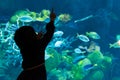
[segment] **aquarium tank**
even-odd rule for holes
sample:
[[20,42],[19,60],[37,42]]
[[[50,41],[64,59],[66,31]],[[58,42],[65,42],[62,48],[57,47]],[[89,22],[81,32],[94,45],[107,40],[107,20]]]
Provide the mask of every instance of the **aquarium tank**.
[[15,80],[23,69],[22,68],[22,57],[20,53],[20,51],[13,38],[14,36],[15,31],[19,28],[23,26],[27,26],[29,25],[33,27],[36,33],[41,31],[45,32],[45,28],[46,24],[50,21],[50,17],[49,16],[52,8],[53,8],[56,15],[56,18],[54,23],[55,27],[55,31],[52,39],[46,48],[45,53],[45,63],[47,74],[47,80],[120,80],[120,0],[0,0],[0,80]]

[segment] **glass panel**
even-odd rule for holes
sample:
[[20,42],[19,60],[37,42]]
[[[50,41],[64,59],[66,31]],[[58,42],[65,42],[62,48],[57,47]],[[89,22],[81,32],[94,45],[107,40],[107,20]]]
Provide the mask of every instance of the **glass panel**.
[[[47,80],[120,80],[120,64],[119,66],[120,60],[120,16],[120,1],[118,0],[28,0],[0,0],[0,80],[16,80],[16,79],[22,70],[23,72],[22,66],[22,62],[23,60],[20,51],[13,38],[14,38],[14,34],[16,30],[23,26],[29,26],[29,25],[33,27],[36,33],[40,32],[41,31],[45,33],[46,32],[45,28],[46,24],[50,21],[50,12],[53,7],[55,14],[56,12],[56,18],[54,23],[55,27],[55,31],[52,39],[48,45],[47,46],[45,52],[45,63],[47,75]],[[34,59],[34,55],[33,53],[33,58],[31,59]]]

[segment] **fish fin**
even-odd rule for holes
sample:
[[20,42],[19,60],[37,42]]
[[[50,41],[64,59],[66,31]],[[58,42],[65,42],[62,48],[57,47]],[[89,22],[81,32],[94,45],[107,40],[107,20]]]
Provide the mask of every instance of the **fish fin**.
[[90,35],[89,34],[89,32],[86,32],[86,36]]
[[18,15],[14,15],[18,18],[20,17]]
[[80,33],[76,33],[77,36],[75,37],[78,38],[79,34]]
[[109,48],[112,48],[113,46],[114,45],[110,43],[109,46]]

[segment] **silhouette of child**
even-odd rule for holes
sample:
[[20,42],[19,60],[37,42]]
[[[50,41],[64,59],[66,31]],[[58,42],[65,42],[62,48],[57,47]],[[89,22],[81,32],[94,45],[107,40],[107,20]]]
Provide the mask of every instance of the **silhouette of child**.
[[21,27],[17,30],[16,31],[14,37],[14,39],[16,43],[20,49],[20,53],[21,53],[23,59],[22,66],[23,70],[18,77],[17,80],[47,80],[45,65],[45,59],[44,61],[45,53],[45,49],[48,44],[50,41],[53,35],[55,27],[54,25],[54,21],[56,17],[55,13],[53,13],[53,10],[50,15],[50,21],[46,26],[46,33],[44,34],[40,33],[36,34],[34,30],[31,26],[23,26]]

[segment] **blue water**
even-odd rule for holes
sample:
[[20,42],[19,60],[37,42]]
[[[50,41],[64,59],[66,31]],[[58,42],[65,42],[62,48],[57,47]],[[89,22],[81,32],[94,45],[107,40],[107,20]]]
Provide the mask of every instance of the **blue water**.
[[[61,31],[65,34],[59,37],[54,36],[47,48],[51,47],[50,51],[54,51],[51,53],[54,53],[52,58],[47,57],[46,63],[47,65],[48,70],[47,72],[48,80],[53,80],[53,76],[55,80],[120,80],[120,64],[119,66],[120,58],[120,47],[115,48],[115,44],[111,49],[109,45],[108,44],[117,42],[116,37],[118,35],[120,35],[120,27],[119,29],[120,23],[120,1],[118,0],[18,0],[1,0],[0,3],[0,80],[16,80],[17,75],[18,76],[22,69],[21,67],[22,59],[18,48],[14,42],[13,37],[13,35],[16,29],[17,29],[22,25],[29,25],[29,23],[20,22],[20,24],[17,23],[17,19],[15,23],[10,22],[11,17],[14,16],[15,12],[21,10],[25,11],[29,10],[31,12],[39,13],[43,10],[51,10],[53,7],[56,14],[58,18],[60,14],[69,14],[70,16],[68,21],[63,21],[67,19],[65,19],[60,21],[60,19],[56,19],[56,31]],[[35,30],[41,30],[45,31],[43,27],[45,26],[45,24],[50,20],[48,19],[47,19],[43,21],[40,21],[40,23],[32,24],[30,25],[33,25]],[[99,54],[103,55],[103,59],[99,56],[97,56],[98,58],[97,60],[96,55],[93,55],[91,60],[91,55],[94,54],[95,49],[91,52],[90,53],[91,48],[90,46],[98,47],[100,48],[99,52],[102,52]],[[97,64],[97,66],[91,66],[95,68],[93,68],[88,71],[84,71],[83,66],[87,65],[86,60],[87,59],[90,64]],[[87,35],[86,34],[86,32],[95,32],[100,35],[100,39],[94,39]],[[90,40],[89,42],[85,42],[79,39],[77,36],[78,33],[83,35],[87,36]],[[87,57],[88,58],[83,59],[74,64],[72,63],[74,59],[83,55]],[[73,51],[77,48],[81,49],[84,53]],[[105,56],[109,57],[111,60],[110,62],[105,61]],[[87,47],[87,49],[82,49],[78,46]],[[55,63],[54,64],[51,68],[50,63],[51,62]],[[102,77],[99,77],[94,74],[96,74]],[[117,45],[120,46],[120,43]],[[95,60],[93,59],[94,57],[95,56]],[[63,59],[59,59],[59,57],[61,58]],[[98,51],[98,48],[94,48],[97,49]],[[48,53],[50,53],[49,50]],[[23,16],[26,14],[22,15]],[[68,15],[64,16],[65,17]]]

